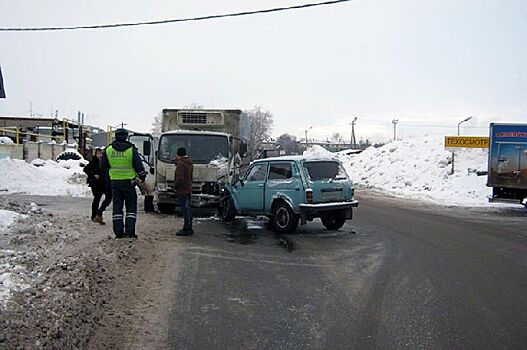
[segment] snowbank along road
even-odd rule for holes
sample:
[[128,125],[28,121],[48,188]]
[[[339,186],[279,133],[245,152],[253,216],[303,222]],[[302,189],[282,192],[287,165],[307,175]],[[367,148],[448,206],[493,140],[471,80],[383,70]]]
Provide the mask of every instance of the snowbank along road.
[[[297,247],[291,254],[281,246],[262,220],[241,220],[227,226],[208,214],[196,220],[194,237],[177,237],[173,234],[181,225],[181,220],[174,216],[139,214],[139,241],[110,239],[109,227],[88,224],[83,213],[89,206],[89,199],[13,196],[2,206],[15,212],[18,204],[31,220],[46,222],[50,229],[33,232],[21,221],[1,240],[2,248],[26,254],[20,262],[28,286],[12,292],[2,313],[0,343],[10,349],[23,344],[26,348],[153,349],[227,349],[232,348],[275,349],[291,348],[332,349],[400,348],[477,349],[485,348],[522,349],[527,343],[527,253],[526,213],[522,207],[492,208],[447,208],[391,198],[376,192],[364,192],[354,220],[336,232],[325,231],[320,223],[304,226],[291,238]],[[27,203],[33,202],[48,212],[35,213]]]

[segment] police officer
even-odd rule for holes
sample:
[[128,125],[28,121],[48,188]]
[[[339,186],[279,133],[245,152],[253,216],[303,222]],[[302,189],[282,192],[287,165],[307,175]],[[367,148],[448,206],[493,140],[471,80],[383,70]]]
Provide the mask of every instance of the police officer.
[[[147,176],[137,150],[133,144],[127,141],[128,135],[128,131],[123,128],[115,130],[115,140],[106,150],[101,161],[101,168],[109,170],[113,200],[113,232],[117,238],[137,238],[135,231],[135,227],[137,216],[137,193],[135,187],[135,180],[137,176],[143,182]],[[126,205],[126,218],[123,214],[123,205]]]

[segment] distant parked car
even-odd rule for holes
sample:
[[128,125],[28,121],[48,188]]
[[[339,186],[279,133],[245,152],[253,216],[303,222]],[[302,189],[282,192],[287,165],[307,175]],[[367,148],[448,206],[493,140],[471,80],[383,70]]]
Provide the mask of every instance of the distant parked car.
[[338,160],[330,159],[311,158],[302,156],[286,156],[263,159],[255,161],[251,164],[245,175],[227,187],[221,202],[221,216],[224,221],[232,221],[236,215],[265,215],[269,217],[274,230],[279,233],[290,233],[296,230],[299,222],[303,225],[315,218],[320,217],[323,224],[328,230],[338,230],[343,226],[346,220],[352,218],[352,208],[358,207],[358,201],[354,200],[354,190],[353,185],[341,164]]

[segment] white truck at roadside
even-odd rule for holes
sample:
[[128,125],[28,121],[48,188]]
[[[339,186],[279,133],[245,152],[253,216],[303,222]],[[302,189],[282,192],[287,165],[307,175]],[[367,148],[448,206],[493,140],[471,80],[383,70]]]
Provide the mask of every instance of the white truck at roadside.
[[233,177],[238,175],[245,162],[250,125],[247,118],[241,110],[200,110],[178,109],[163,109],[162,114],[162,132],[159,138],[155,167],[156,181],[155,194],[159,211],[169,214],[174,212],[177,204],[177,200],[174,190],[175,161],[177,149],[181,147],[186,148],[189,156],[192,160],[194,165],[191,205],[195,207],[214,207],[219,205],[224,189],[224,184],[231,182]]

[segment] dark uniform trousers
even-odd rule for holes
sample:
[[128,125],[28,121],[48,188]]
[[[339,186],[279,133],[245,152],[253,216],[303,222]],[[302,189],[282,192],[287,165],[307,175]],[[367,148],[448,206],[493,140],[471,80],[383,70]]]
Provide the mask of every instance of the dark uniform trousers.
[[[135,236],[135,228],[137,217],[137,194],[133,180],[111,180],[113,203],[113,230],[116,237],[129,236]],[[123,213],[123,206],[126,206],[126,217]]]

